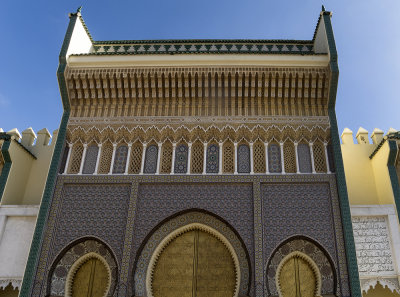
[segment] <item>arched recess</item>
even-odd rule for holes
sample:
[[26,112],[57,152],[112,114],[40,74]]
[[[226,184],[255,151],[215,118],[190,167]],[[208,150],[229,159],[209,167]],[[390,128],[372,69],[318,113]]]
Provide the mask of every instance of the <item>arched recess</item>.
[[99,148],[96,142],[93,141],[92,143],[88,145],[86,154],[83,166],[82,174],[93,174],[95,171],[97,159]]
[[82,158],[83,150],[83,144],[80,142],[78,142],[73,145],[70,160],[68,166],[68,174],[75,174],[79,173]]
[[171,241],[181,234],[191,230],[202,230],[209,233],[223,243],[223,244],[229,251],[235,263],[235,269],[237,277],[235,285],[236,291],[234,296],[247,296],[250,288],[250,266],[249,257],[242,241],[235,232],[229,225],[213,215],[195,210],[177,215],[172,218],[166,220],[154,229],[138,253],[134,267],[134,278],[133,287],[134,296],[153,296],[149,290],[151,286],[152,269],[161,252]]
[[296,251],[284,257],[278,266],[275,279],[279,297],[320,297],[321,293],[321,275],[318,267],[312,259],[302,252]]
[[295,253],[301,253],[305,255],[315,263],[320,275],[320,290],[319,294],[324,295],[336,295],[339,288],[337,282],[337,271],[331,257],[329,255],[323,247],[315,241],[305,236],[296,236],[288,239],[281,243],[274,251],[271,255],[265,267],[265,274],[266,278],[265,285],[268,296],[280,296],[276,278],[278,274],[278,269],[284,259],[289,255]]
[[97,259],[106,269],[109,280],[107,286],[107,294],[103,296],[113,296],[118,280],[118,268],[115,256],[108,246],[97,238],[82,238],[73,242],[63,249],[63,250],[54,261],[48,275],[48,295],[56,297],[67,296],[71,296],[71,291],[65,291],[71,288],[75,274],[89,259]]
[[114,159],[113,170],[113,174],[121,174],[125,172],[126,163],[127,161],[128,151],[128,147],[126,143],[124,142],[117,146]]
[[190,172],[193,174],[200,174],[203,172],[204,152],[204,146],[202,142],[199,141],[201,140],[197,140],[193,143],[191,153],[191,168]]

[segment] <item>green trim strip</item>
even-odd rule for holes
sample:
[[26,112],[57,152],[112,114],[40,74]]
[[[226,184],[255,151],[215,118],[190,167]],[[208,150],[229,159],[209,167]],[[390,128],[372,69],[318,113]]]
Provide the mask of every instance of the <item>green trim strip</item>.
[[337,60],[337,54],[333,31],[330,19],[332,13],[324,11],[323,10],[322,15],[324,22],[330,54],[330,68],[332,73],[329,96],[328,111],[331,127],[331,137],[336,170],[337,185],[342,219],[344,237],[345,241],[346,254],[349,276],[351,295],[353,297],[362,297],[361,292],[359,277],[355,247],[350,210],[342,156],[335,110],[339,71]]
[[389,139],[388,143],[389,147],[388,168],[390,178],[394,197],[399,222],[400,224],[400,190],[399,181],[397,173],[395,164],[396,162],[396,158],[398,153],[398,149],[397,142]]
[[371,160],[379,150],[382,147],[386,140],[391,139],[400,139],[400,131],[397,132],[393,133],[392,133],[385,136],[372,153],[369,157]]
[[64,110],[53,155],[39,212],[33,237],[29,255],[19,296],[21,297],[36,296],[40,296],[41,286],[35,289],[33,283],[35,277],[39,260],[42,241],[45,233],[44,230],[48,217],[48,215],[52,200],[54,188],[56,183],[59,165],[66,138],[67,126],[70,113],[70,106],[64,74],[66,66],[66,55],[78,14],[71,14],[69,24],[59,56],[59,66],[57,72],[58,81]]
[[1,148],[1,152],[3,156],[4,161],[5,161],[0,177],[0,202],[1,202],[7,181],[11,167],[12,162],[10,156],[9,151],[9,147],[11,143],[11,137],[8,135],[1,135],[0,139],[4,139],[4,141]]

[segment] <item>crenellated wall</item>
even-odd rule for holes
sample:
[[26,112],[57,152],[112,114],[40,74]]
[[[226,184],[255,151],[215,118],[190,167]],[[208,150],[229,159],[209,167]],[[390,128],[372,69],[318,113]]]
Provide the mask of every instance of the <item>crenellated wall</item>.
[[374,129],[371,135],[372,143],[370,143],[368,131],[362,128],[359,129],[354,140],[352,131],[346,128],[342,134],[342,151],[351,211],[358,266],[362,291],[364,297],[381,296],[400,296],[400,232],[398,214],[396,210],[395,196],[389,171],[389,164],[390,148],[387,140],[399,133],[391,128],[384,137],[384,132],[378,129]]

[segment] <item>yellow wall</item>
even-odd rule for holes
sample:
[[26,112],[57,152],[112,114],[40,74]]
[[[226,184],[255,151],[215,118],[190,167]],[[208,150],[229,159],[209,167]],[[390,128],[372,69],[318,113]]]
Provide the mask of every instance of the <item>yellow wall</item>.
[[383,287],[378,281],[378,284],[374,287],[376,288],[370,288],[367,293],[363,292],[363,297],[400,297],[400,294],[396,293],[398,292],[393,292],[389,289],[387,287],[383,288]]

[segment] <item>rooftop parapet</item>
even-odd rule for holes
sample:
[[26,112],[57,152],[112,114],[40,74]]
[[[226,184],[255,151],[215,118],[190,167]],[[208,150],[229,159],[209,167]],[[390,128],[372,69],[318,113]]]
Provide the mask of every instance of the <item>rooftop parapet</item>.
[[[353,131],[348,128],[345,128],[342,133],[341,137],[343,145],[344,144],[371,144],[368,140],[369,134],[369,132],[365,129],[361,127],[358,129],[356,136],[357,143],[354,142],[353,133]],[[390,128],[387,133],[384,137],[384,133],[381,129],[375,128],[372,133],[370,137],[372,140],[372,144],[378,146],[385,138],[396,133],[398,133],[398,131],[393,128]]]

